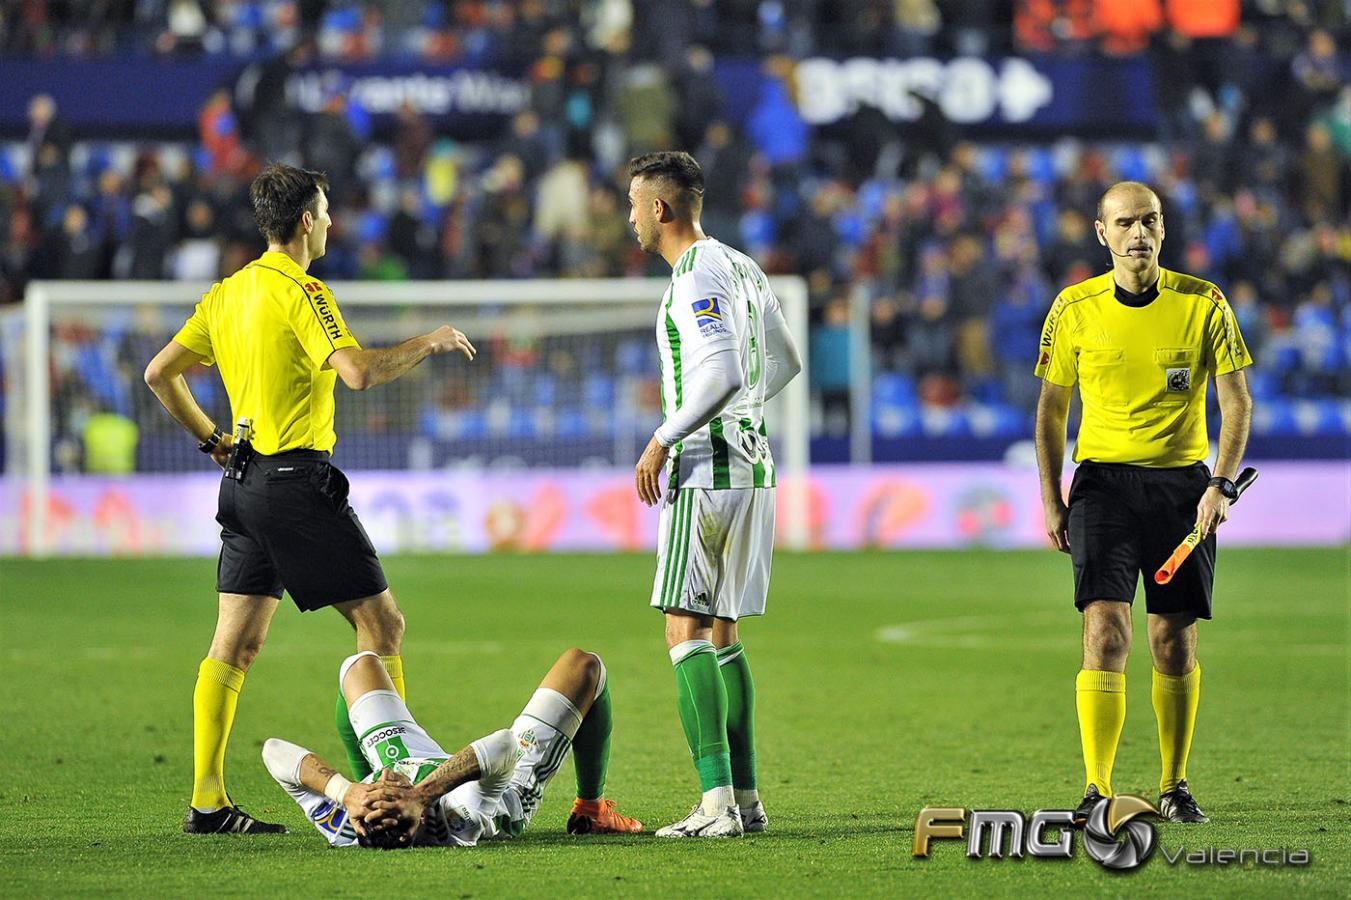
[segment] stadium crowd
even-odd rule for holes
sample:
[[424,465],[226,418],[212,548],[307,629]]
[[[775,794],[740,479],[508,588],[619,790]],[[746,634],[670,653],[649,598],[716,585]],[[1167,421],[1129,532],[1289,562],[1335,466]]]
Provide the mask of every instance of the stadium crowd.
[[[0,146],[0,302],[16,302],[29,279],[210,279],[238,268],[259,250],[246,187],[265,157],[324,169],[332,181],[335,226],[316,273],[327,279],[602,277],[662,273],[639,252],[626,223],[623,162],[648,149],[687,148],[705,168],[705,229],[759,258],[767,271],[805,276],[812,296],[812,373],[822,434],[847,433],[850,305],[868,304],[874,369],[873,431],[885,438],[927,434],[1027,435],[1037,384],[1031,375],[1042,318],[1057,290],[1107,266],[1092,229],[1093,207],[1104,186],[1122,177],[1148,181],[1163,196],[1168,233],[1163,264],[1211,278],[1228,293],[1258,364],[1252,375],[1260,432],[1346,433],[1351,382],[1351,103],[1341,6],[1289,0],[1208,2],[826,0],[521,0],[517,2],[347,2],[343,0],[23,0],[0,8],[0,54],[36,56],[235,55],[252,61],[238,85],[217,91],[199,111],[197,140],[120,140],[74,134],[50,97],[31,98],[28,135]],[[838,128],[812,129],[791,103],[793,60],[812,54],[1000,54],[1010,52],[1136,55],[1152,65],[1160,126],[1152,141],[977,139],[930,108],[918,122],[900,127],[866,108]],[[336,84],[317,113],[300,114],[283,89],[288,74],[317,60],[361,61],[383,56],[471,64],[520,64],[530,83],[530,101],[500,137],[454,141],[407,107],[383,130]],[[713,60],[757,55],[784,90],[769,90],[742,121],[725,119]],[[117,351],[95,355],[120,367]]]

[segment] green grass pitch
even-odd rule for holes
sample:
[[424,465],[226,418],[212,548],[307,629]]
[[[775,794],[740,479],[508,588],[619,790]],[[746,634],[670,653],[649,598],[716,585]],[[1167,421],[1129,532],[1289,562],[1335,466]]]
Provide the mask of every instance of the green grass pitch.
[[[1077,840],[1073,861],[967,859],[956,841],[937,842],[927,862],[910,857],[914,817],[923,805],[1024,810],[1073,807],[1083,785],[1072,694],[1080,623],[1069,602],[1069,561],[1055,554],[999,552],[779,555],[768,616],[742,628],[758,686],[761,784],[772,832],[731,842],[569,838],[562,829],[573,790],[571,765],[561,769],[532,828],[522,839],[472,849],[387,852],[330,851],[266,774],[258,755],[264,738],[280,735],[342,760],[331,717],[337,664],[352,647],[347,626],[331,611],[300,615],[285,601],[244,689],[227,760],[228,787],[244,808],[290,825],[290,836],[197,838],[178,831],[190,787],[191,687],[215,618],[210,560],[0,562],[0,718],[4,759],[0,798],[0,895],[138,894],[146,896],[374,894],[453,897],[532,896],[1047,896],[1054,892],[1203,896],[1342,895],[1351,878],[1348,820],[1348,552],[1344,549],[1223,551],[1214,621],[1201,625],[1203,696],[1189,776],[1211,826],[1159,826],[1162,847],[1308,848],[1313,863],[1303,868],[1169,865],[1159,853],[1133,874],[1111,874],[1086,857]],[[652,830],[685,813],[697,790],[674,707],[674,689],[657,614],[645,608],[651,577],[651,556],[391,557],[387,573],[409,619],[405,655],[411,708],[431,733],[450,749],[510,722],[556,654],[571,644],[600,651],[611,673],[617,727],[608,793]],[[1116,788],[1155,796],[1158,760],[1142,609],[1136,609],[1139,633],[1128,676],[1128,715],[1116,767]]]

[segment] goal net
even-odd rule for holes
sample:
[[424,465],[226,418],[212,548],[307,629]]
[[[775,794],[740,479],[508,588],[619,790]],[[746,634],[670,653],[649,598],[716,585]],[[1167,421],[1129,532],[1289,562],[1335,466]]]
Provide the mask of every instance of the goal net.
[[[668,283],[663,279],[339,283],[332,285],[344,316],[363,346],[388,346],[448,322],[466,333],[480,351],[473,363],[452,355],[430,358],[400,380],[360,393],[337,387],[335,463],[353,476],[353,501],[381,551],[637,549],[653,546],[656,516],[645,514],[632,488],[632,467],[661,418],[654,310]],[[146,362],[176,333],[208,285],[187,283],[37,282],[29,286],[22,320],[7,320],[2,326],[5,427],[4,497],[0,499],[0,552],[8,554],[214,553],[218,529],[212,519],[219,474],[141,381]],[[808,449],[808,391],[805,371],[770,406],[767,416],[779,474],[779,542],[791,547],[806,544],[806,509],[797,499],[805,483]],[[223,427],[231,420],[228,399],[214,367],[196,367],[187,378],[198,403]],[[803,353],[806,349],[806,291],[800,278],[776,278],[772,281]]]

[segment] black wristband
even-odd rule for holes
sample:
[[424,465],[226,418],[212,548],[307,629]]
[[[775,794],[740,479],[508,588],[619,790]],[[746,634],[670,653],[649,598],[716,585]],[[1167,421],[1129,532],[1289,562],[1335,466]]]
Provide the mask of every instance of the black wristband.
[[1217,488],[1228,500],[1232,502],[1238,498],[1238,491],[1234,482],[1227,478],[1220,476],[1216,476],[1209,479],[1208,486]]
[[225,435],[218,427],[215,427],[211,436],[200,442],[197,446],[202,453],[210,454],[219,446]]

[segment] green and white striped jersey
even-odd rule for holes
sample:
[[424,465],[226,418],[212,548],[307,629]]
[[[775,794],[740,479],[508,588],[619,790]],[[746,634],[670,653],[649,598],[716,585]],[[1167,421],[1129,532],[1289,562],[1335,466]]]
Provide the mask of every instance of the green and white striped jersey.
[[710,422],[672,447],[668,471],[672,485],[681,488],[731,489],[775,486],[775,469],[764,420],[766,328],[786,328],[780,305],[765,274],[750,257],[710,237],[693,243],[674,265],[671,283],[662,300],[655,328],[661,363],[661,399],[664,418],[682,406],[685,390],[698,366],[713,353],[730,348],[737,353],[744,386]]

